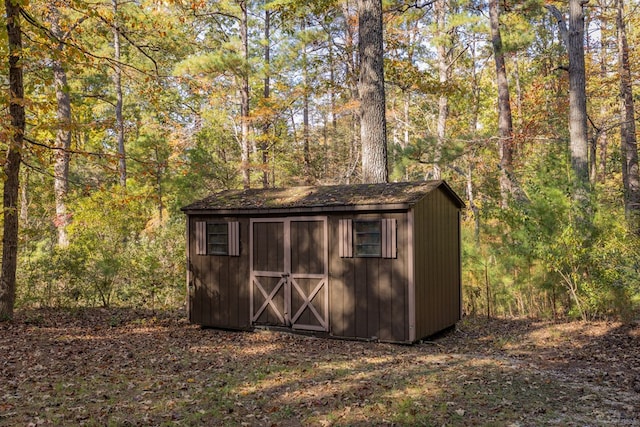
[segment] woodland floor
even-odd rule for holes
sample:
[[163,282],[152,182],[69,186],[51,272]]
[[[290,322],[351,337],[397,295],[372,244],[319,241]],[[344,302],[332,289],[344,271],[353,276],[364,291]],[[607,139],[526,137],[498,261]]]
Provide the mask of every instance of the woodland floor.
[[496,320],[476,319],[461,321],[456,330],[427,342],[411,346],[336,340],[266,331],[247,333],[203,329],[185,322],[183,313],[88,309],[73,311],[52,310],[20,311],[13,322],[0,324],[0,425],[240,425],[283,426],[308,425],[497,425],[501,426],[588,425],[640,426],[640,326],[625,326],[614,323],[557,323],[526,320]]

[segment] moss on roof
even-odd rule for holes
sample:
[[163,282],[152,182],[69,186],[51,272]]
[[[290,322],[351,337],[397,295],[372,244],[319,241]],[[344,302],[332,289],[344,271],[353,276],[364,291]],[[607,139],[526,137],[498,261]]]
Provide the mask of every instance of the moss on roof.
[[436,188],[443,184],[454,198],[462,205],[460,200],[444,181],[430,181],[394,183],[318,186],[238,190],[227,190],[216,193],[182,208],[183,211],[206,210],[240,210],[306,208],[367,205],[414,204]]

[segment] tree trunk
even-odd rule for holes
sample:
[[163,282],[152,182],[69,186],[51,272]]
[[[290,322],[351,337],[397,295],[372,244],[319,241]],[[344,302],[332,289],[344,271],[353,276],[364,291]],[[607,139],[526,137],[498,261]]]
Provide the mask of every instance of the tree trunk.
[[617,36],[620,82],[620,97],[624,116],[620,130],[621,134],[622,163],[624,194],[625,210],[629,218],[632,231],[640,234],[640,179],[638,167],[638,157],[633,94],[631,80],[632,76],[629,58],[629,50],[624,19],[624,7],[623,0],[617,0]]
[[336,102],[336,95],[335,60],[333,50],[333,45],[334,41],[331,31],[328,31],[327,36],[327,40],[328,52],[327,52],[329,64],[330,89],[330,98],[331,118],[332,128],[334,135],[337,131],[337,125]]
[[124,188],[126,188],[127,175],[126,166],[125,137],[125,132],[123,114],[123,98],[122,81],[121,54],[120,31],[118,15],[118,0],[112,0],[114,16],[114,24],[112,29],[114,46],[114,55],[115,69],[113,79],[116,95],[115,116],[116,114],[116,133],[118,152],[118,168],[120,185]]
[[[356,29],[354,24],[355,20],[351,12],[349,0],[342,2],[342,11],[344,16],[345,28],[345,45],[344,49],[346,54],[345,68],[346,78],[349,89],[351,99],[355,100],[359,99],[358,87],[357,64],[356,50],[354,41],[355,37]],[[352,112],[351,130],[349,136],[348,164],[347,169],[344,174],[344,179],[345,183],[350,183],[358,165],[359,161],[359,149],[360,143],[359,139],[360,115],[354,108]]]
[[4,166],[3,211],[4,215],[3,228],[2,265],[0,275],[0,320],[11,319],[13,315],[15,302],[19,215],[18,203],[19,187],[19,174],[25,127],[24,90],[22,60],[22,44],[19,3],[9,0],[5,0],[6,20],[9,56],[9,110],[11,121],[11,134],[8,142],[7,155]]
[[515,189],[512,181],[513,171],[513,125],[508,82],[507,77],[504,53],[499,25],[499,13],[497,0],[489,0],[489,10],[492,44],[496,69],[496,74],[498,94],[498,128],[499,138],[498,147],[500,163],[500,182],[501,204],[503,208],[507,207],[510,197],[515,196]]
[[[265,101],[265,105],[268,105],[268,101],[270,97],[270,58],[271,54],[270,49],[271,48],[270,44],[271,38],[270,34],[271,30],[271,25],[270,21],[271,17],[271,11],[266,8],[264,17],[265,21],[264,34],[265,39],[264,48],[264,59],[265,73],[263,91],[263,96]],[[262,155],[262,165],[263,169],[262,174],[262,182],[263,188],[269,188],[269,173],[268,166],[269,156],[268,152],[269,148],[269,135],[271,124],[271,119],[266,117],[262,130],[263,135],[262,136],[261,151]]]
[[[436,22],[436,38],[439,39],[437,50],[439,82],[443,88],[450,78],[450,50],[447,42],[444,36],[446,32],[446,16],[449,0],[436,0],[434,4],[434,10]],[[436,144],[434,156],[433,173],[433,178],[438,180],[442,178],[441,165],[442,152],[446,137],[446,126],[449,114],[449,105],[447,93],[442,93],[438,99],[438,113],[436,134]]]
[[359,89],[362,151],[362,180],[366,183],[388,182],[386,130],[385,101],[383,57],[383,38],[382,5],[381,0],[358,0],[360,75],[358,89]]
[[410,142],[411,116],[410,112],[411,98],[411,93],[408,91],[403,91],[402,99],[403,105],[403,129],[404,127],[403,137],[402,148],[406,148],[409,146]]
[[575,205],[575,215],[578,225],[588,225],[591,221],[591,211],[589,197],[590,188],[589,183],[588,141],[587,124],[586,93],[586,81],[584,47],[584,20],[583,5],[588,1],[582,0],[569,0],[569,12],[568,29],[563,15],[558,9],[551,5],[545,6],[552,13],[558,22],[561,35],[567,49],[569,60],[569,125],[571,164],[573,173],[573,198]]
[[584,47],[584,23],[583,0],[569,0],[569,28],[568,35],[570,110],[569,124],[572,167],[576,176],[578,188],[585,193],[578,196],[579,201],[584,202],[583,197],[587,196],[586,192],[588,188],[589,179],[588,160],[588,145],[586,91],[586,81]]
[[[303,158],[305,179],[305,183],[310,184],[313,182],[311,163],[310,144],[309,99],[309,72],[307,48],[307,42],[305,41],[302,51],[303,95]],[[306,18],[303,18],[301,25],[301,29],[303,33],[306,31]]]
[[[58,246],[67,247],[69,243],[67,229],[70,221],[67,211],[66,200],[68,192],[68,184],[70,156],[69,150],[71,145],[71,103],[66,71],[60,59],[55,59],[52,63],[54,82],[57,104],[57,111],[58,127],[55,142],[54,185],[56,216],[55,224],[58,234]],[[60,27],[60,13],[56,5],[51,5],[49,17],[52,34],[59,40],[64,40],[64,33]],[[57,53],[61,55],[64,45],[61,41],[57,48]]]
[[[602,123],[600,129],[596,129],[596,134],[593,140],[594,142],[592,152],[595,155],[590,160],[593,169],[591,171],[591,180],[593,184],[605,181],[609,136],[609,129],[605,128],[604,123]],[[610,59],[606,49],[601,49],[599,57],[599,64],[600,78],[604,81],[608,79],[609,73],[609,65]],[[607,117],[609,106],[605,103],[600,106],[601,117]],[[602,34],[605,34],[606,28],[608,24],[601,20],[600,22],[599,29]],[[606,0],[600,0],[600,8],[606,8]]]
[[245,68],[242,74],[240,91],[241,99],[241,163],[243,186],[245,189],[250,188],[250,172],[249,157],[250,153],[249,134],[249,78],[248,63],[249,59],[248,40],[248,22],[247,5],[246,1],[240,1],[239,4],[241,9],[240,30],[242,49],[242,54],[245,61]]

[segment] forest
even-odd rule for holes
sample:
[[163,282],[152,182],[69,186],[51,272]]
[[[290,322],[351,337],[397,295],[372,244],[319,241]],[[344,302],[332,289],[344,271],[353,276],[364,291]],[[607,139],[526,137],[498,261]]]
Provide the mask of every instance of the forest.
[[[185,298],[185,218],[179,208],[221,189],[367,182],[368,137],[363,138],[362,42],[361,10],[366,1],[346,0],[4,0],[6,13],[0,34],[1,128],[3,207],[2,274],[0,278],[0,318],[12,318],[14,307],[181,307]],[[384,181],[444,179],[467,203],[463,216],[463,310],[468,315],[634,320],[640,306],[640,195],[634,90],[640,75],[640,4],[635,0],[388,0],[382,1],[383,49],[378,55],[384,70]]]

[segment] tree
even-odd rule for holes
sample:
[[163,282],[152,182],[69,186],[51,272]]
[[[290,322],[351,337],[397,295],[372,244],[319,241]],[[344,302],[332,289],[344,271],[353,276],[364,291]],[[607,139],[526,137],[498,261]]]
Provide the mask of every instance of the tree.
[[3,209],[4,217],[3,229],[2,264],[0,275],[0,319],[9,319],[13,317],[16,289],[16,274],[18,255],[18,213],[19,175],[25,128],[25,119],[21,23],[20,18],[21,4],[13,0],[5,0],[6,20],[8,39],[9,63],[9,111],[11,119],[10,135],[4,169]]
[[[272,11],[265,7],[264,16],[264,63],[263,98],[263,103],[267,106],[269,105],[271,93],[271,72],[270,68],[271,64],[271,17]],[[272,124],[270,118],[265,118],[262,127],[261,145],[262,163],[262,182],[263,188],[269,188],[269,175],[268,171],[269,151],[270,129]]]
[[515,190],[512,182],[513,170],[513,125],[509,91],[509,87],[506,70],[505,59],[500,28],[498,2],[497,0],[489,0],[489,13],[491,33],[491,37],[495,63],[498,94],[498,126],[499,140],[498,144],[500,163],[500,181],[501,203],[503,208],[506,207],[510,196],[514,195]]
[[358,87],[360,104],[361,133],[362,153],[362,180],[366,183],[388,182],[386,127],[384,78],[383,59],[383,39],[382,6],[381,0],[358,0],[359,34],[360,75]]
[[625,211],[630,218],[632,230],[636,233],[640,233],[640,179],[638,167],[638,155],[635,120],[635,111],[632,86],[632,77],[629,56],[629,50],[624,19],[624,5],[623,0],[617,0],[617,15],[616,19],[618,54],[618,63],[620,79],[620,90],[621,110],[623,115],[620,129],[622,161],[622,173],[624,192]]
[[112,0],[114,22],[112,23],[113,45],[114,52],[113,53],[114,70],[113,81],[116,95],[115,112],[116,120],[115,120],[118,156],[118,167],[119,179],[121,187],[126,188],[127,178],[125,140],[125,130],[123,114],[123,107],[124,103],[123,99],[122,76],[121,49],[121,43],[120,39],[121,35],[120,20],[118,13],[119,5],[118,0]]
[[242,54],[245,64],[241,73],[240,95],[241,101],[241,112],[240,116],[241,124],[241,145],[242,165],[241,165],[243,184],[244,188],[250,188],[250,154],[249,131],[250,97],[249,71],[248,66],[249,58],[248,25],[248,6],[246,1],[242,0],[237,2],[240,9],[239,25],[240,23],[240,37]]
[[54,2],[48,10],[47,18],[51,26],[51,34],[55,39],[56,44],[52,66],[57,105],[57,128],[55,142],[54,188],[56,216],[55,226],[58,232],[58,246],[67,247],[69,243],[67,228],[70,222],[66,202],[69,186],[69,171],[71,140],[71,102],[66,69],[61,57],[67,39],[71,32],[62,30],[60,23],[60,10]]
[[[436,24],[436,36],[440,39],[437,46],[438,70],[439,82],[443,86],[450,80],[451,75],[452,50],[447,39],[446,21],[447,11],[449,4],[449,0],[436,0],[434,4],[434,9]],[[433,175],[433,179],[441,179],[441,167],[440,163],[442,155],[442,151],[445,144],[446,134],[446,127],[449,114],[449,96],[445,93],[441,93],[438,99],[438,109],[436,147],[434,158]]]
[[569,126],[571,165],[574,177],[573,198],[577,208],[576,217],[578,224],[584,225],[590,221],[589,192],[589,176],[586,82],[584,42],[584,26],[585,20],[583,7],[589,0],[569,0],[568,28],[563,14],[553,5],[546,6],[557,20],[562,39],[568,52],[569,62]]

